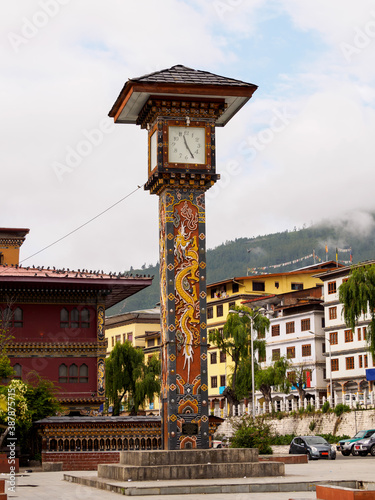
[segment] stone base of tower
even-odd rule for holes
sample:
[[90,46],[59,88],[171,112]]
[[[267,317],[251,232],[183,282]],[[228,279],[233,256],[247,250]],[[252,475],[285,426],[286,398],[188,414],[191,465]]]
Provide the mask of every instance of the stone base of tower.
[[123,481],[144,481],[167,480],[195,479],[232,478],[275,476],[283,476],[285,472],[284,463],[274,462],[259,462],[257,449],[230,448],[229,449],[188,450],[158,451],[134,451],[120,452],[120,464],[98,464],[98,478],[102,478]]

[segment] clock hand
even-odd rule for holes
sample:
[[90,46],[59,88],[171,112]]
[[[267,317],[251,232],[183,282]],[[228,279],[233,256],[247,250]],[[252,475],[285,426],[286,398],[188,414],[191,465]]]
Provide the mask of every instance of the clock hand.
[[186,138],[184,135],[183,137],[185,145],[189,152],[192,158],[194,159],[194,156],[191,151],[187,143]]

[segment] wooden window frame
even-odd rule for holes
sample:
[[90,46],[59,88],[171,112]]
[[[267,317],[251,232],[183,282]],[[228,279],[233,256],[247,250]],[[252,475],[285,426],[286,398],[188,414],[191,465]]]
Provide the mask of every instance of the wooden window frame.
[[335,359],[331,359],[331,369],[332,373],[334,371],[339,371],[339,359],[337,358],[333,358]]
[[286,334],[290,334],[295,333],[295,322],[293,321],[289,322],[286,322]]
[[271,337],[280,336],[280,324],[276,324],[271,326]]
[[353,342],[354,337],[353,335],[353,331],[350,329],[348,329],[344,331],[345,339],[345,343]]
[[295,357],[295,346],[289,346],[291,347],[287,347],[286,351],[286,355],[287,359],[294,359]]
[[310,318],[306,318],[301,320],[301,331],[309,331],[311,329],[311,325]]
[[307,357],[312,355],[311,352],[312,354],[311,344],[303,344],[301,348],[302,356],[303,357]]
[[332,281],[327,283],[328,287],[328,294],[333,294],[337,292],[337,286],[336,281]]
[[337,319],[337,306],[332,306],[334,307],[329,307],[328,311],[329,313],[329,319],[332,320]]
[[350,356],[352,357],[346,357],[345,360],[346,370],[351,370],[355,369],[355,365],[354,356]]

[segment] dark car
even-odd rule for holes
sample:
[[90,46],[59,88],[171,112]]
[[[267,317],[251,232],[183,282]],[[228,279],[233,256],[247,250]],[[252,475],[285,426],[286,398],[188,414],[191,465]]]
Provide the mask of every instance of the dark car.
[[339,441],[337,446],[337,450],[341,452],[343,456],[349,456],[351,452],[353,455],[358,455],[358,451],[355,448],[354,444],[360,440],[364,440],[369,438],[374,432],[375,434],[375,429],[371,429],[367,430],[362,430],[356,433],[354,437],[350,439],[346,439]]
[[366,456],[369,452],[373,456],[375,456],[375,434],[374,432],[371,436],[366,439],[362,439],[354,443],[354,448],[357,453],[361,456]]
[[334,460],[336,457],[336,451],[335,447],[331,445],[323,438],[319,436],[300,436],[293,439],[290,445],[289,454],[307,454],[309,460],[322,458]]

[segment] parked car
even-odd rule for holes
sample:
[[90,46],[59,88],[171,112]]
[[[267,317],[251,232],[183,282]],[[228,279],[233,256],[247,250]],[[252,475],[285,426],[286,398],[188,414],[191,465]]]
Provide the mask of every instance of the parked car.
[[319,436],[300,436],[293,439],[290,445],[289,454],[307,454],[309,460],[322,458],[334,460],[336,457],[336,450],[334,446],[329,444],[325,439]]
[[343,456],[349,456],[351,452],[353,456],[358,455],[358,451],[354,447],[354,443],[360,440],[367,439],[375,433],[375,429],[368,430],[362,430],[358,432],[353,438],[339,441],[337,446],[337,450],[341,452]]
[[375,456],[375,433],[373,433],[370,437],[366,439],[362,439],[354,443],[354,448],[357,453],[361,456],[366,456],[369,452],[373,456]]

